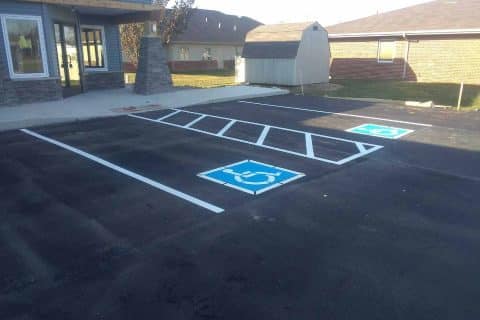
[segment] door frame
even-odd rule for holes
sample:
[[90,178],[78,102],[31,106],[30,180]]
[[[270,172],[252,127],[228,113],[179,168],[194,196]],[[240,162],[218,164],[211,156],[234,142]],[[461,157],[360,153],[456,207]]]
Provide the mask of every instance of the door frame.
[[[83,73],[83,66],[81,63],[81,53],[79,43],[79,32],[77,24],[74,22],[67,22],[59,20],[52,20],[55,46],[57,46],[57,42],[55,29],[55,25],[59,25],[60,37],[60,41],[62,48],[62,59],[65,63],[65,59],[67,56],[65,39],[64,28],[65,26],[70,27],[74,29],[75,39],[75,44],[77,51],[77,61],[79,68],[79,74],[80,82],[78,95],[84,92]],[[61,86],[64,93],[66,89],[71,88],[70,75],[68,68],[61,66],[59,62],[60,62],[57,48],[54,49],[57,55],[57,64],[59,68],[63,68],[66,80],[66,86]],[[59,71],[59,77],[60,75],[60,69]]]

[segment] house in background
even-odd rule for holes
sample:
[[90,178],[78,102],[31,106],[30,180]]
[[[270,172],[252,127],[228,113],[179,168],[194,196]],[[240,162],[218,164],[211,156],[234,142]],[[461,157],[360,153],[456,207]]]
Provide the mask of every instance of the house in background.
[[21,1],[1,0],[0,5],[0,105],[6,105],[53,100],[91,90],[124,87],[124,82],[121,49],[118,25],[128,16],[133,15],[139,19],[159,7],[148,0],[130,0],[126,1],[100,0],[96,1],[84,0],[25,0]]
[[480,84],[480,0],[439,0],[328,27],[332,55],[331,72],[332,79],[390,79],[426,82],[462,82],[473,84]]
[[307,22],[303,23],[291,23],[259,26],[247,34],[245,46],[243,52],[245,82],[260,84],[270,84],[292,86],[317,83],[329,83],[329,75],[330,54],[327,31],[317,22]]
[[235,57],[242,54],[246,34],[251,30],[262,24],[250,18],[224,14],[217,11],[198,9],[192,9],[189,14],[184,30],[173,38],[166,48],[170,67],[173,72],[224,69],[234,69],[234,65]]

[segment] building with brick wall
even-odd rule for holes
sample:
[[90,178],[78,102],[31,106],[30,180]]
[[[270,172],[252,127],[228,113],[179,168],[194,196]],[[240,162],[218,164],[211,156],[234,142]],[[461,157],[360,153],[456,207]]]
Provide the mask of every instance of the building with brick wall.
[[469,84],[480,84],[480,20],[477,15],[480,10],[480,0],[439,0],[328,27],[331,52],[331,75],[333,79],[383,79],[449,83],[462,81]]
[[91,90],[124,87],[123,67],[119,31],[119,25],[125,20],[130,22],[133,16],[140,21],[146,20],[152,11],[159,9],[159,5],[154,5],[151,0],[100,0],[94,1],[82,0],[1,0],[0,8],[0,106],[61,99],[65,97]]

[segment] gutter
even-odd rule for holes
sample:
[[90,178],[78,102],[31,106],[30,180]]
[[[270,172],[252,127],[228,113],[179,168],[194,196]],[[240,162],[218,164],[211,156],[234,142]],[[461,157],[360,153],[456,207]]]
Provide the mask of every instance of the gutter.
[[385,37],[394,36],[403,37],[407,36],[430,35],[459,35],[480,34],[480,28],[473,28],[471,29],[448,29],[426,30],[407,31],[387,32],[358,33],[336,33],[329,34],[329,39],[355,38],[376,37]]

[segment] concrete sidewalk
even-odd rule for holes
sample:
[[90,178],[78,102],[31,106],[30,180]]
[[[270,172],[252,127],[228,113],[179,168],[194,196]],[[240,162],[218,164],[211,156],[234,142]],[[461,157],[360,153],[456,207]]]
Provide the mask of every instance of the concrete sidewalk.
[[164,93],[147,96],[133,94],[131,86],[123,89],[96,91],[86,93],[59,101],[47,102],[8,107],[0,107],[0,131],[22,128],[26,127],[102,117],[116,116],[128,113],[152,110],[190,106],[200,104],[239,100],[259,97],[289,94],[287,90],[249,86],[233,86],[227,87],[204,89],[184,89],[174,88]]

